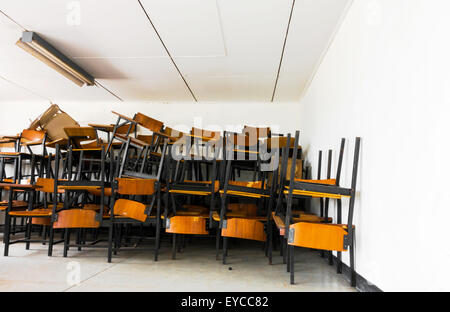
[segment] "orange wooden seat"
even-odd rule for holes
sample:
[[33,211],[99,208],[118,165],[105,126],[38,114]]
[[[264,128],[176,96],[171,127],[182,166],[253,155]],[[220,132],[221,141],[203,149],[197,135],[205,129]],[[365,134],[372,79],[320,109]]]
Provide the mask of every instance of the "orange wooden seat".
[[29,211],[12,211],[8,213],[12,216],[25,217],[40,217],[51,216],[52,214],[52,209],[46,208],[48,209],[42,208],[44,209],[36,209]]
[[[95,196],[101,196],[101,189],[92,189],[94,190],[90,189],[92,190],[88,190],[89,193]],[[112,194],[112,188],[104,188],[104,195],[110,197]]]
[[135,201],[124,199],[119,199],[115,202],[114,209],[114,213],[115,217],[116,215],[133,219],[143,222],[147,221],[147,214],[145,213],[146,207],[144,204]]
[[348,251],[344,247],[344,236],[348,234],[346,225],[316,223],[304,222],[298,222],[290,226],[290,230],[294,231],[293,238],[288,241],[289,245],[308,248],[325,250],[342,251]]
[[63,210],[57,213],[57,221],[53,223],[53,228],[62,228],[66,229],[73,228],[97,228],[100,226],[100,222],[96,218],[97,214],[94,210],[80,209],[70,209],[66,210]]
[[[262,181],[256,181],[252,182],[246,181],[229,181],[228,185],[235,186],[239,186],[246,187],[251,189],[255,189],[261,190],[262,188]],[[242,197],[257,198],[270,197],[269,195],[265,194],[252,193],[250,189],[248,192],[243,191],[239,191],[228,189],[227,191],[227,195],[242,196]],[[224,192],[222,189],[220,192],[222,195]]]
[[251,240],[262,241],[266,242],[266,236],[264,228],[264,223],[258,220],[253,219],[241,218],[230,218],[225,221],[222,227],[222,231],[221,233],[223,237],[231,237]]
[[166,233],[182,234],[205,235],[209,234],[206,228],[206,222],[210,215],[202,216],[178,216],[178,215],[168,219],[169,227],[166,227]]
[[51,218],[49,217],[42,217],[38,218],[32,218],[32,224],[34,225],[38,225],[49,226]]
[[[12,204],[12,208],[24,208],[28,207],[28,203],[25,201],[17,200],[13,200]],[[8,205],[8,201],[1,201],[0,204],[0,210],[4,210],[7,209]]]

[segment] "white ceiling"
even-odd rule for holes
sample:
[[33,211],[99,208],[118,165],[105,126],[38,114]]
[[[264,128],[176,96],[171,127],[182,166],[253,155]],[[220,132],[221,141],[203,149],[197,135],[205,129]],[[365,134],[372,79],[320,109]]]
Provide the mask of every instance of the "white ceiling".
[[[0,13],[0,101],[47,99],[57,102],[66,100],[85,101],[109,101],[118,99],[101,87],[84,87],[80,88],[19,48],[15,44],[24,28],[36,32],[94,76],[99,83],[123,100],[185,102],[193,102],[194,98],[187,85],[198,100],[210,102],[270,101],[273,93],[293,0],[140,0],[156,29],[156,33],[137,0],[84,0],[72,1],[50,0],[1,0],[0,10],[10,18]],[[350,0],[296,0],[274,100],[276,102],[299,100],[329,44]],[[174,65],[159,38],[157,32],[161,38],[179,70]],[[80,8],[79,24],[72,22],[76,20],[77,4]]]

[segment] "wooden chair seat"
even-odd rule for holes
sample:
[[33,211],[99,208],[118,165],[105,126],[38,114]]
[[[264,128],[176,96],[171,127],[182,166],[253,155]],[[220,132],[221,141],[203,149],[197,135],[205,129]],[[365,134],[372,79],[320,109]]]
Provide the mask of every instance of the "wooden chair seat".
[[[299,190],[294,190],[293,193],[293,195],[298,196],[305,196],[315,198],[324,198],[341,199],[345,197],[351,197],[349,196],[344,195],[316,192],[307,191]],[[289,187],[286,187],[287,190],[283,191],[285,192],[283,193],[287,195],[289,192]]]
[[149,146],[149,144],[141,140],[137,139],[133,137],[131,137],[124,135],[116,133],[115,136],[117,138],[125,142],[130,138],[131,143],[135,144],[139,146],[144,147]]
[[56,222],[54,222],[53,227],[56,228],[99,228],[100,222],[96,218],[97,214],[94,210],[80,209],[67,209],[69,210],[64,210],[57,213],[58,218]]
[[170,226],[165,228],[167,233],[181,234],[204,235],[210,234],[206,228],[206,222],[210,215],[204,216],[184,216],[179,215],[168,218]]
[[337,224],[330,224],[306,222],[299,222],[291,225],[290,229],[294,231],[292,240],[289,240],[289,245],[314,249],[338,251],[347,251],[344,248],[344,236],[347,235],[347,225]]
[[[311,214],[306,214],[302,213],[299,217],[292,217],[292,219],[294,223],[301,222],[322,223],[328,222],[332,222],[332,218],[328,218],[328,219]],[[272,212],[272,219],[277,227],[280,233],[280,235],[284,235],[285,233],[285,220],[281,217],[275,214],[275,212]]]
[[[101,189],[95,189],[91,190],[88,190],[89,193],[95,196],[101,196]],[[110,197],[112,194],[112,188],[105,188],[104,191],[104,195]]]
[[51,216],[52,214],[52,209],[48,208],[47,209],[43,208],[41,209],[36,209],[29,211],[13,211],[9,212],[9,215],[19,217],[40,217]]
[[[259,216],[249,216],[246,214],[242,212],[227,212],[227,217],[231,219],[232,218],[241,218],[246,219],[257,220],[263,222],[267,221],[267,217]],[[220,217],[218,213],[214,211],[212,216],[213,220],[218,222],[220,221]]]
[[148,216],[145,212],[147,206],[143,204],[138,202],[126,199],[119,199],[115,202],[114,209],[114,213],[115,217],[116,215],[144,222],[146,221]]
[[0,157],[3,156],[20,156],[20,155],[24,156],[28,156],[29,154],[21,152],[0,152]]
[[[186,186],[188,189],[190,183],[196,186],[203,185],[207,186],[212,184],[212,181],[199,181],[185,180],[182,182],[178,184],[181,186]],[[216,192],[218,192],[220,183],[219,181],[215,181],[214,190]],[[208,192],[210,194],[211,192],[209,191],[205,191]],[[178,190],[173,190],[176,191]],[[208,188],[210,188],[209,186]]]
[[296,177],[295,181],[300,182],[304,182],[316,184],[334,185],[336,185],[336,179],[330,179],[316,180],[298,179]]
[[182,194],[191,195],[206,196],[211,195],[211,192],[205,191],[199,191],[181,190],[169,190],[169,193]]
[[266,234],[264,230],[264,223],[260,221],[255,219],[239,218],[228,218],[225,223],[220,234],[224,237],[231,237],[243,239],[253,240],[265,242],[266,240]]
[[[227,190],[227,195],[236,196],[246,197],[253,198],[257,198],[269,197],[269,195],[252,193],[250,192],[243,192]],[[222,194],[225,192],[222,190],[221,189],[220,194]]]
[[[28,205],[29,204],[25,201],[17,200],[13,200],[12,204],[12,208],[19,208],[24,207],[25,209]],[[9,202],[7,201],[1,201],[0,204],[0,211],[1,209],[2,208],[7,208]]]
[[[262,181],[229,181],[228,185],[233,186],[235,186],[244,187],[248,189],[248,191],[240,191],[229,189],[227,191],[227,195],[246,197],[253,198],[257,198],[269,197],[269,195],[265,194],[259,194],[256,192],[261,191],[262,187]],[[220,194],[222,194],[225,192],[221,189]],[[255,192],[252,191],[254,190]]]
[[32,224],[35,225],[49,226],[51,218],[49,217],[42,217],[40,218],[32,218]]

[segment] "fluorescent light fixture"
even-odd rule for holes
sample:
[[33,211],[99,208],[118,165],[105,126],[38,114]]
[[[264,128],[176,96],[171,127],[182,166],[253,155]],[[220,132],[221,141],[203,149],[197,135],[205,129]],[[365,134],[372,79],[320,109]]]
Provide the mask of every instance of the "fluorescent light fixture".
[[89,86],[94,85],[95,81],[93,77],[47,42],[34,32],[28,31],[24,31],[21,38],[15,43],[20,47],[58,72],[76,84],[81,87],[85,84]]

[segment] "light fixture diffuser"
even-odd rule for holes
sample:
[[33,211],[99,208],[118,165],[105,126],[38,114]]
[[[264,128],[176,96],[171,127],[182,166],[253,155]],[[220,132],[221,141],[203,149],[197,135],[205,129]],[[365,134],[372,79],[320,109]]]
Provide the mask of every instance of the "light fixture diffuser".
[[37,33],[29,31],[24,31],[21,38],[17,41],[16,45],[17,45],[32,55],[76,84],[81,87],[85,84],[91,86],[95,84],[95,81],[93,77],[63,54],[39,36]]

